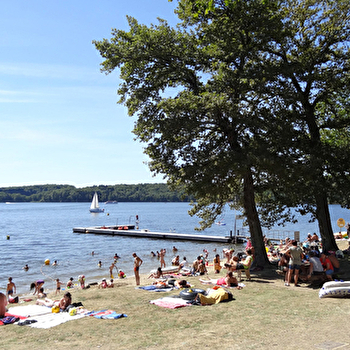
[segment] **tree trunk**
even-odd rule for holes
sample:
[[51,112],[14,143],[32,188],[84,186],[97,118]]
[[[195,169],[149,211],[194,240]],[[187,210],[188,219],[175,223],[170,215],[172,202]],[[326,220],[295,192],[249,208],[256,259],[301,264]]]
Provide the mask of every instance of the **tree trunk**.
[[266,266],[269,262],[267,255],[263,238],[262,230],[256,207],[254,192],[254,188],[252,176],[250,169],[249,169],[243,180],[244,181],[243,204],[249,227],[251,238],[252,244],[255,250],[255,262],[257,266]]
[[338,248],[335,240],[333,231],[331,223],[328,203],[326,194],[322,192],[315,194],[316,206],[316,217],[318,222],[320,233],[322,240],[322,244],[324,251],[334,250],[338,250]]

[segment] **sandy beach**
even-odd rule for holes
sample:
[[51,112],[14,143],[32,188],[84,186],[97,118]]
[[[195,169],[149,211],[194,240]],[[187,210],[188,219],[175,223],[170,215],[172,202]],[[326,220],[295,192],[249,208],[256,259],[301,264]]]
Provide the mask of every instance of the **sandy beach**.
[[[190,347],[234,349],[292,349],[322,349],[349,348],[350,338],[347,331],[347,324],[350,311],[350,299],[325,298],[321,300],[318,295],[319,289],[302,283],[300,288],[284,286],[282,277],[277,274],[274,267],[252,274],[252,282],[242,281],[246,286],[241,290],[232,289],[233,301],[207,306],[192,306],[171,310],[152,305],[148,301],[166,296],[179,295],[179,290],[163,293],[158,293],[136,289],[134,278],[116,279],[114,289],[99,289],[95,286],[85,290],[78,288],[72,289],[73,302],[81,302],[87,310],[95,311],[109,309],[128,316],[115,320],[103,320],[92,317],[85,317],[65,323],[49,329],[37,329],[26,326],[9,325],[1,326],[2,347],[8,349],[32,349],[40,347],[46,349],[59,349],[74,348],[78,349],[95,348],[113,349],[117,347],[121,349],[184,349]],[[341,261],[341,279],[350,280],[350,265],[347,257]],[[148,272],[141,269],[141,285],[150,285],[153,281],[147,278]],[[199,283],[199,277],[186,278],[193,287],[206,289]],[[210,268],[209,277],[214,278],[218,277]],[[34,299],[32,302],[18,304],[35,304]],[[52,293],[49,297],[56,297]]]

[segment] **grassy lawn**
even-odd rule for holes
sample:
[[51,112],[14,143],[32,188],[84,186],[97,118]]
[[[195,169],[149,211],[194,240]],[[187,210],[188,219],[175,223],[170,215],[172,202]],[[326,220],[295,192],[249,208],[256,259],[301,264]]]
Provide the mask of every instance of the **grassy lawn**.
[[[73,302],[81,301],[86,309],[93,310],[112,309],[120,313],[126,313],[128,317],[115,320],[101,320],[91,317],[87,317],[65,323],[49,329],[37,329],[25,326],[9,325],[0,327],[1,338],[0,343],[2,349],[117,349],[177,349],[200,348],[245,349],[350,349],[350,336],[347,329],[350,312],[350,299],[323,298],[319,300],[318,293],[319,289],[313,289],[303,283],[299,289],[293,286],[285,287],[281,277],[271,268],[252,275],[253,282],[242,281],[247,286],[241,290],[232,289],[235,300],[210,306],[192,306],[171,310],[152,305],[148,301],[166,296],[179,294],[179,290],[166,293],[158,293],[135,289],[135,282],[133,278],[116,281],[115,289],[99,289],[95,287],[86,290],[72,289]],[[340,263],[343,273],[341,277],[345,280],[350,280],[350,263],[345,259]],[[191,277],[187,280],[195,286],[204,289],[196,277]],[[147,285],[152,282],[142,275],[142,284]],[[210,272],[212,278],[219,277]]]

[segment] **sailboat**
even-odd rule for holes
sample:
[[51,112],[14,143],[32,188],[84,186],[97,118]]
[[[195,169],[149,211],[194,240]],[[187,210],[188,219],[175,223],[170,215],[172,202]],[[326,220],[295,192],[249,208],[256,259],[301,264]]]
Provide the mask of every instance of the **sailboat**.
[[90,212],[95,213],[105,212],[104,211],[104,209],[102,209],[99,207],[98,196],[96,192],[94,194],[90,208]]

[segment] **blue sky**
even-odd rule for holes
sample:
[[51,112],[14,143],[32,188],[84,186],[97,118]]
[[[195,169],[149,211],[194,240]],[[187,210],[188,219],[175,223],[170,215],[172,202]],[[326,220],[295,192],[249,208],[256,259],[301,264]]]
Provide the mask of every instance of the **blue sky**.
[[144,162],[148,160],[142,151],[142,144],[133,140],[134,136],[131,132],[135,119],[128,116],[124,106],[117,104],[118,96],[116,92],[120,79],[117,71],[107,76],[100,72],[101,57],[91,41],[110,37],[112,28],[128,30],[126,14],[145,24],[157,23],[157,17],[165,18],[173,26],[177,19],[174,13],[176,1],[170,3],[166,0],[126,0],[104,1],[80,0],[62,1],[3,1],[0,16],[0,162],[1,166],[0,187],[40,184],[70,184],[78,187],[82,186],[164,182],[163,177],[153,177]]

